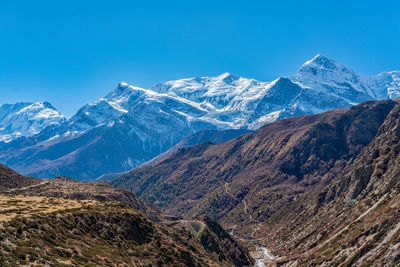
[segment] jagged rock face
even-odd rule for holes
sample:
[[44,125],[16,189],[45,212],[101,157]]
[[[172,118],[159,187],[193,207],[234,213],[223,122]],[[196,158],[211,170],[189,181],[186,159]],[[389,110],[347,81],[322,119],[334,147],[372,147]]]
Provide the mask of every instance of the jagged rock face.
[[356,201],[364,198],[373,192],[377,195],[381,195],[399,190],[399,184],[400,170],[399,166],[400,138],[400,108],[398,106],[393,109],[384,122],[375,138],[355,161],[352,165],[347,168],[347,173],[339,180],[330,186],[326,191],[326,201],[331,201],[342,196],[348,202]]
[[301,115],[321,113],[332,109],[345,108],[367,100],[386,99],[396,96],[400,91],[398,72],[392,72],[370,77],[363,77],[347,67],[331,59],[319,55],[303,65],[296,74],[286,77],[282,77],[270,82],[262,82],[227,73],[214,77],[189,78],[161,83],[149,89],[144,89],[123,83],[104,97],[93,103],[85,105],[70,119],[60,125],[49,126],[35,136],[16,140],[8,144],[0,144],[1,162],[26,175],[45,178],[61,175],[73,177],[83,180],[92,180],[105,174],[125,172],[134,168],[166,151],[188,136],[200,130],[257,129],[268,123],[285,118]]

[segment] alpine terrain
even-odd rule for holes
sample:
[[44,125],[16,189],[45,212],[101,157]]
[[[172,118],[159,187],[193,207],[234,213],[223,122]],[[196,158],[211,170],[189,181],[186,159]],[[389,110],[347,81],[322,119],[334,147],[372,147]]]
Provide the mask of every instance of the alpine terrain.
[[185,219],[195,218],[205,214],[218,221],[235,236],[248,240],[266,250],[266,256],[260,261],[280,266],[393,266],[400,261],[400,219],[399,215],[400,201],[399,179],[400,175],[400,110],[399,99],[379,101],[368,101],[350,108],[338,109],[315,115],[306,115],[283,119],[266,125],[252,133],[248,133],[220,144],[206,143],[190,147],[184,147],[158,161],[131,171],[113,180],[112,185],[130,190],[144,199],[158,206],[171,215],[182,215]]
[[166,151],[188,136],[202,130],[217,130],[236,129],[255,130],[267,123],[294,116],[319,113],[336,108],[348,108],[355,104],[370,100],[383,99],[392,99],[400,95],[400,71],[382,73],[376,76],[368,77],[361,76],[346,66],[324,56],[319,55],[308,61],[292,76],[278,78],[270,82],[262,82],[227,73],[214,77],[193,78],[164,82],[147,89],[132,86],[122,82],[111,92],[94,103],[85,105],[70,119],[60,124],[50,125],[34,136],[22,137],[8,143],[0,143],[0,162],[26,175],[37,177],[50,177],[61,175],[77,178],[83,180],[92,180],[104,175],[128,171],[148,161]]

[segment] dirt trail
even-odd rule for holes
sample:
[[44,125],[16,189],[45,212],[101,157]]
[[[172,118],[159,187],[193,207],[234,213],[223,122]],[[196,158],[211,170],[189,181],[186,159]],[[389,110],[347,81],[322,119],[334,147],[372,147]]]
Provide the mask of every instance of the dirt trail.
[[28,189],[41,186],[47,184],[51,182],[47,180],[45,181],[44,181],[40,183],[24,187],[10,189],[6,192],[10,193],[16,191]]

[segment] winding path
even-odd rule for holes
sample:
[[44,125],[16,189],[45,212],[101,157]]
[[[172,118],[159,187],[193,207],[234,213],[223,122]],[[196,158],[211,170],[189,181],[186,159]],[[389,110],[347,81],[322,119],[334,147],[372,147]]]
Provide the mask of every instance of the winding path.
[[42,182],[28,186],[25,187],[15,188],[7,190],[7,193],[10,193],[16,191],[24,190],[32,188],[37,187],[50,183],[50,181],[44,181]]

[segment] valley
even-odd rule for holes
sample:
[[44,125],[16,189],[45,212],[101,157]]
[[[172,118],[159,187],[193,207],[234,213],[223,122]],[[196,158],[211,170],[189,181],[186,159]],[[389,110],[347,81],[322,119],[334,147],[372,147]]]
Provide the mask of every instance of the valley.
[[[0,187],[0,265],[5,266],[33,265],[56,266],[212,266],[390,266],[400,263],[400,230],[400,116],[398,71],[363,77],[344,65],[320,55],[303,64],[296,74],[269,82],[261,82],[227,73],[214,77],[191,78],[161,83],[148,90],[122,83],[114,90],[96,102],[83,106],[71,119],[66,119],[47,103],[25,103],[2,107],[2,112],[13,111],[0,118],[0,122],[17,134],[3,130],[4,139],[0,146]],[[25,133],[17,136],[18,126]]]

